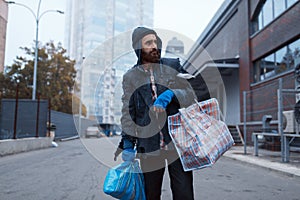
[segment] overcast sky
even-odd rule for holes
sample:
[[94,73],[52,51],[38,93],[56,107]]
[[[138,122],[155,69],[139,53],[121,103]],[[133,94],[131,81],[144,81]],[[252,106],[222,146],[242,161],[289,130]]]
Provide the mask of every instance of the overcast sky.
[[[223,2],[225,0],[154,0],[154,27],[174,31],[180,34],[182,34],[194,41],[197,39]],[[11,65],[16,55],[22,55],[23,51],[20,50],[19,47],[30,47],[34,45],[33,41],[35,40],[35,20],[32,14],[26,8],[16,5],[10,4],[9,9],[6,44],[5,65]],[[44,43],[53,40],[55,43],[64,41],[64,27],[65,23],[64,16],[54,12],[52,13],[47,13],[41,18],[39,26],[39,41]],[[43,0],[41,4],[40,13],[46,10],[52,9],[65,11],[65,0]],[[37,8],[38,0],[15,0],[15,2],[21,3],[26,5],[36,12]]]

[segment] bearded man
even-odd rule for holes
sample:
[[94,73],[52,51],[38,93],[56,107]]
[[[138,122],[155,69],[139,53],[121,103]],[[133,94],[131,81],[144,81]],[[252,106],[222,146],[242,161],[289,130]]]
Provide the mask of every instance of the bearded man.
[[[122,110],[121,124],[122,128],[122,139],[120,147],[123,151],[122,156],[123,160],[129,161],[139,157],[145,181],[145,189],[147,200],[159,200],[161,197],[161,191],[164,174],[167,163],[172,193],[174,200],[194,200],[193,185],[193,175],[192,171],[184,172],[181,162],[168,132],[167,121],[167,116],[172,115],[177,113],[179,108],[186,107],[194,103],[196,96],[190,84],[178,74],[184,72],[180,63],[179,59],[161,58],[162,41],[154,30],[144,27],[138,27],[133,31],[132,38],[132,46],[137,56],[137,63],[129,70],[124,74],[122,83],[123,91],[122,101],[123,105]],[[135,156],[135,148],[138,152]]]

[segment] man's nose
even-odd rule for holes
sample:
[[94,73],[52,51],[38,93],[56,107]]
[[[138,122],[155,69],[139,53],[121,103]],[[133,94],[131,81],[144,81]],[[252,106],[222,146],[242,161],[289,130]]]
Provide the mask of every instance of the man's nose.
[[153,49],[157,49],[157,44],[154,42],[151,43],[151,48]]

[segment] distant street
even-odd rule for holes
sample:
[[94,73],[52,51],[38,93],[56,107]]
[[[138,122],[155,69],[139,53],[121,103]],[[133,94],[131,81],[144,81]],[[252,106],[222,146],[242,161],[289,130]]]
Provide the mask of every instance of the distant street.
[[[113,154],[115,146],[119,140],[119,136],[107,139],[102,139],[75,140],[58,143],[58,147],[17,154],[0,158],[0,200],[103,200],[114,199],[102,193],[102,185],[109,166],[119,163],[113,161]],[[194,175],[195,191],[195,200],[205,200],[236,200],[240,199],[245,200],[261,199],[268,200],[300,200],[300,178],[291,177],[272,171],[250,165],[223,157],[211,168],[195,171]],[[172,199],[171,196],[167,177],[166,176],[163,188],[163,200]]]

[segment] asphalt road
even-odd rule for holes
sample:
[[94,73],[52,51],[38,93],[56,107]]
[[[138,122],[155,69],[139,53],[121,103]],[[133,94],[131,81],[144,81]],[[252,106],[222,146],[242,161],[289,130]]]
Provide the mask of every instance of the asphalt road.
[[[113,161],[113,151],[120,138],[114,137],[115,138],[102,139],[75,140],[58,143],[58,147],[17,154],[0,158],[0,200],[7,200],[103,200],[114,199],[102,193],[102,186],[106,173],[110,167],[119,163]],[[247,164],[227,158],[223,157],[212,167],[200,170],[194,172],[195,199],[222,200],[236,199],[251,200],[255,199],[272,200],[300,200],[300,178],[287,176],[273,171]],[[172,199],[169,185],[168,176],[166,175],[164,180],[162,200]]]

